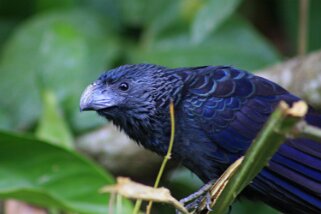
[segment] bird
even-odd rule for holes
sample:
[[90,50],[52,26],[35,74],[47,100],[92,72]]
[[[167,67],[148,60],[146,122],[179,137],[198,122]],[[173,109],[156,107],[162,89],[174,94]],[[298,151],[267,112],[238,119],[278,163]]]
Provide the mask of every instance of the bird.
[[[80,111],[95,111],[101,116],[111,121],[132,139],[145,148],[158,154],[164,156],[168,150],[171,127],[169,111],[169,104],[173,103],[175,111],[175,138],[172,151],[172,158],[179,161],[187,168],[199,177],[205,184],[215,180],[235,161],[244,154],[281,100],[290,105],[302,99],[273,82],[241,69],[230,66],[207,66],[172,68],[151,64],[127,64],[102,73],[95,81],[88,86],[81,95],[80,106]],[[242,192],[242,196],[251,200],[259,200],[284,213],[292,214],[321,213],[321,144],[307,138],[292,138],[286,140],[273,156],[269,162]],[[321,128],[321,115],[310,106],[304,120],[309,124]]]

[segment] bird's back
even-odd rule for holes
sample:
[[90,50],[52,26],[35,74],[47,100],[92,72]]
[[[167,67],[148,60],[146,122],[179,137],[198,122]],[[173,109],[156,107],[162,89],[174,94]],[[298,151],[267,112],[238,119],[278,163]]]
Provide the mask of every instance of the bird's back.
[[[183,93],[180,110],[185,113],[180,115],[182,121],[180,133],[182,133],[180,148],[189,147],[181,152],[186,166],[194,172],[205,182],[218,177],[223,170],[245,152],[279,102],[283,100],[290,104],[300,99],[291,94],[281,87],[268,80],[228,66],[189,68],[177,71],[184,81]],[[302,138],[287,140],[273,157],[269,163],[243,193],[249,197],[255,199],[260,199],[286,213],[321,213],[321,145],[311,140]],[[307,122],[321,128],[321,115],[310,109],[306,117]]]

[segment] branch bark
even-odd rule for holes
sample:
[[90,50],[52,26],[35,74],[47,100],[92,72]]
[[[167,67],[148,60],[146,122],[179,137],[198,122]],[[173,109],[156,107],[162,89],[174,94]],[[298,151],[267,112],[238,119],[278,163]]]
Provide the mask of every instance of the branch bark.
[[77,138],[76,141],[77,149],[81,152],[86,154],[94,159],[111,172],[116,175],[127,176],[140,179],[142,176],[154,178],[162,161],[161,157],[147,150],[140,147],[123,133],[118,130],[110,122],[109,124],[91,132],[85,134]]
[[286,89],[304,99],[313,106],[317,108],[321,108],[321,51],[309,54],[303,57],[298,57],[273,66],[262,70],[257,71],[255,74],[266,78],[278,83]]

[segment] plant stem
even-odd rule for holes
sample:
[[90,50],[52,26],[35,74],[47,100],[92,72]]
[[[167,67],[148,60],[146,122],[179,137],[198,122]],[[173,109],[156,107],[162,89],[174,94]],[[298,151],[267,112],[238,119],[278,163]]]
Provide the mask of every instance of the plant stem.
[[309,0],[300,0],[299,11],[299,30],[298,35],[298,52],[299,56],[304,56],[306,52],[308,40],[307,36],[308,32],[308,14]]
[[138,214],[142,203],[142,201],[143,200],[139,199],[137,200],[136,201],[135,206],[133,212],[133,214]]
[[122,196],[119,194],[117,194],[116,197],[116,212],[117,214],[121,214],[122,212]]
[[[172,101],[170,104],[170,113],[171,129],[171,133],[169,145],[166,156],[164,158],[157,176],[154,186],[154,188],[157,188],[161,179],[163,173],[166,165],[168,161],[171,157],[171,153],[174,141],[175,131],[175,122],[174,105]],[[152,206],[153,201],[150,201],[147,207],[146,214],[150,214]]]
[[297,125],[297,129],[294,131],[298,133],[298,137],[301,137],[310,139],[315,141],[321,143],[321,129],[319,128],[308,124],[304,121],[303,121],[298,124]]

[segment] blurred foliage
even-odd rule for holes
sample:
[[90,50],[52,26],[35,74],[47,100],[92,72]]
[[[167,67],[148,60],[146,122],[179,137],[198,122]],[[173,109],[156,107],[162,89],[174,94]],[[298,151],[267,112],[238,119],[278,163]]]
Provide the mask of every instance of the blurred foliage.
[[232,0],[228,1],[224,0],[219,0],[215,1],[208,1],[203,4],[201,9],[197,13],[193,21],[192,26],[192,41],[199,42],[203,40],[212,32],[232,14],[235,10],[240,2],[240,0]]
[[[55,0],[0,0],[0,129],[27,132],[37,137],[28,137],[12,134],[0,133],[0,196],[4,198],[13,197],[50,207],[55,206],[72,211],[80,211],[86,213],[99,213],[107,210],[107,199],[96,192],[100,185],[113,182],[110,176],[72,150],[73,137],[99,126],[106,122],[92,113],[80,114],[78,107],[81,91],[104,70],[126,63],[154,63],[173,67],[218,64],[227,64],[254,71],[277,62],[287,55],[295,55],[297,35],[298,11],[298,0],[255,1],[251,0],[176,0]],[[320,49],[321,43],[320,36],[321,1],[311,0],[309,27],[309,50]],[[172,181],[174,193],[180,197],[192,192],[200,185],[191,174],[186,172],[176,172],[167,180]],[[235,205],[235,213],[246,213],[255,206],[256,213],[269,213],[260,204]],[[258,22],[261,10],[277,23]],[[262,5],[273,5],[268,8],[262,9]],[[276,31],[274,25],[283,30]],[[276,44],[275,39],[275,32],[278,32]],[[285,44],[286,50],[279,43]],[[54,171],[56,165],[60,170]],[[34,170],[23,170],[27,167]],[[127,203],[125,207],[131,208]]]
[[[80,114],[76,111],[81,90],[103,70],[119,63],[132,63],[145,62],[156,63],[171,66],[192,66],[208,64],[229,64],[252,70],[274,63],[280,59],[279,55],[273,46],[256,31],[248,22],[240,16],[231,16],[240,2],[235,0],[231,1],[227,4],[220,1],[199,1],[193,0],[165,1],[144,1],[120,0],[122,1],[84,0],[79,2],[74,0],[62,1],[39,0],[35,1],[29,0],[28,9],[33,12],[22,14],[19,10],[15,11],[9,2],[4,1],[3,6],[6,10],[11,12],[3,17],[3,31],[8,33],[8,22],[4,21],[17,15],[16,20],[26,15],[28,18],[21,20],[18,26],[14,25],[14,30],[6,40],[0,60],[0,71],[3,78],[0,84],[0,91],[11,91],[12,96],[4,98],[0,96],[1,111],[10,116],[11,120],[10,126],[15,129],[26,129],[37,121],[40,115],[41,105],[39,82],[55,93],[59,100],[74,131],[78,132],[101,124],[101,120],[97,119],[90,114]],[[11,87],[14,83],[20,87]],[[26,95],[25,88],[29,89]]]
[[[289,39],[291,43],[292,51],[294,51],[297,49],[292,49],[296,47],[298,36],[298,29],[297,29],[299,18],[299,9],[297,1],[289,0],[281,0],[278,6],[278,10],[282,21],[284,23],[285,33]],[[317,0],[309,0],[309,15],[308,32],[309,30],[308,37],[308,51],[313,51],[321,48],[321,41],[320,37],[321,33],[321,29],[320,25],[321,19],[320,11],[321,7],[321,1]]]
[[[14,198],[41,205],[48,207],[56,207],[80,213],[107,213],[108,209],[108,196],[99,194],[98,190],[105,185],[113,182],[112,177],[103,170],[74,152],[66,150],[59,146],[55,146],[49,143],[38,140],[32,137],[20,135],[16,135],[0,132],[0,197],[5,198]],[[131,206],[124,200],[123,210],[131,211]]]
[[[279,58],[275,50],[259,35],[253,29],[245,20],[239,17],[231,17],[223,24],[225,25],[221,27],[206,39],[201,42],[196,44],[190,40],[192,35],[181,33],[158,39],[142,48],[134,50],[130,55],[130,61],[134,63],[135,62],[144,61],[174,67],[202,65],[217,64],[223,64],[232,65],[252,70],[268,64],[275,63]],[[256,48],[247,48],[253,46]],[[237,38],[234,37],[238,34]]]
[[[59,98],[71,118],[77,117],[78,102],[81,90],[83,89],[93,75],[97,76],[106,66],[110,65],[117,54],[117,43],[112,34],[105,26],[109,26],[107,22],[95,14],[85,10],[70,10],[72,11],[50,12],[36,16],[28,20],[17,28],[4,47],[0,63],[1,80],[0,85],[0,91],[10,91],[11,97],[2,92],[0,102],[1,106],[10,117],[14,127],[21,128],[27,127],[30,123],[35,121],[39,116],[41,107],[40,94],[40,85],[44,85],[49,89],[54,91]],[[89,122],[79,119],[75,125],[76,128]]]
[[60,110],[56,100],[55,95],[51,92],[43,89],[42,93],[43,111],[41,119],[39,120],[39,124],[35,134],[38,138],[57,144],[69,149],[73,148],[73,141],[71,133],[67,124]]

